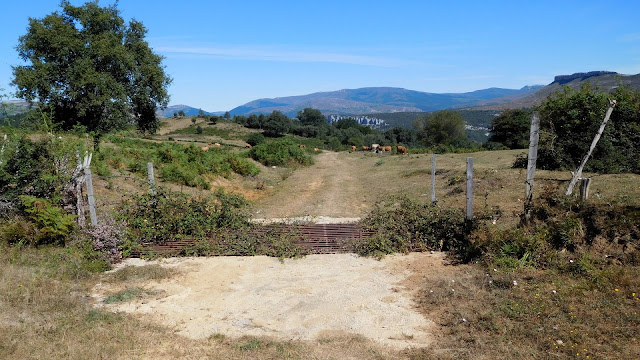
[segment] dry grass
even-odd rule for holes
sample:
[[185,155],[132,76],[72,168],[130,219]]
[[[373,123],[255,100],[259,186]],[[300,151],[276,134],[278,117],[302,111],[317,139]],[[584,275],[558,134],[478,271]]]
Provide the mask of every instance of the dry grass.
[[592,272],[589,276],[580,276],[528,269],[510,273],[489,271],[485,273],[479,265],[462,269],[455,279],[444,279],[435,274],[429,276],[419,296],[420,307],[424,313],[438,318],[442,334],[441,340],[433,348],[416,350],[408,354],[411,359],[452,359],[456,358],[493,359],[560,359],[579,358],[602,359],[634,359],[640,357],[639,332],[638,326],[640,305],[638,289],[640,289],[640,270],[636,267],[610,267]]

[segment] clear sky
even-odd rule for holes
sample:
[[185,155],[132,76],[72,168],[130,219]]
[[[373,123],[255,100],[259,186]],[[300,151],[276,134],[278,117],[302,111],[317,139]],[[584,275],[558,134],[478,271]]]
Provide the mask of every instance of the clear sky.
[[[252,100],[350,88],[386,86],[436,93],[471,91],[491,87],[514,88],[552,82],[555,75],[598,70],[616,71],[625,74],[640,74],[640,1],[454,1],[351,1],[347,0],[295,1],[119,0],[118,6],[125,20],[138,19],[148,28],[147,40],[155,52],[165,56],[166,71],[174,80],[169,90],[172,104],[184,104],[210,111],[229,110]],[[19,36],[25,34],[29,17],[41,18],[60,8],[57,0],[8,1],[3,1],[0,28],[0,87],[11,93],[11,65],[22,64],[15,49]],[[101,5],[109,5],[114,2],[102,0]],[[85,1],[75,1],[71,4],[80,5]]]

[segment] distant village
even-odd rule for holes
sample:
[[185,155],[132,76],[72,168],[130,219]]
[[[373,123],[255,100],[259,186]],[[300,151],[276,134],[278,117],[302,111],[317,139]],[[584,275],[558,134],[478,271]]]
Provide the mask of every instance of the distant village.
[[366,116],[355,116],[333,115],[328,115],[327,118],[329,123],[331,124],[340,120],[352,118],[361,125],[368,126],[375,129],[381,128],[387,126],[384,120],[372,117]]

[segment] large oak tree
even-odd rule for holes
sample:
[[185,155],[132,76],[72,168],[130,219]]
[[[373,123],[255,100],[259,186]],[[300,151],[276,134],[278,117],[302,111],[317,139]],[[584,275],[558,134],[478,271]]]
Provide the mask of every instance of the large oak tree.
[[155,132],[160,124],[155,109],[167,107],[169,99],[167,88],[172,79],[165,74],[162,57],[154,53],[145,39],[147,31],[141,22],[134,20],[125,23],[116,5],[101,7],[97,1],[74,7],[67,0],[60,4],[61,10],[52,13],[41,19],[30,18],[27,33],[19,38],[17,50],[26,65],[13,67],[13,83],[17,88],[17,96],[37,104],[50,115],[52,120],[63,129],[68,129],[77,124],[86,126],[88,130],[100,134],[135,123],[142,132]]

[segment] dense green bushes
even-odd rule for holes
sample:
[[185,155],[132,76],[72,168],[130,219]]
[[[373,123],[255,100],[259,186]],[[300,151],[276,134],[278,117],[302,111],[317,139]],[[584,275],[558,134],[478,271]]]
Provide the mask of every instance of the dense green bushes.
[[267,166],[289,166],[310,165],[314,163],[314,159],[295,143],[291,139],[283,138],[259,144],[251,149],[250,156],[257,161],[258,161]]
[[616,99],[618,102],[590,160],[586,164],[585,171],[604,173],[614,173],[627,172],[640,173],[640,91],[633,91],[620,86],[612,94],[602,93],[587,84],[578,90],[567,88],[550,96],[539,108],[541,120],[540,143],[537,163],[539,168],[552,170],[563,169],[575,169],[586,154],[597,131],[604,117],[608,104],[607,98]]
[[212,236],[216,229],[224,227],[232,228],[246,225],[249,217],[246,207],[247,203],[242,197],[219,190],[210,195],[203,197],[194,197],[181,193],[159,188],[156,195],[147,194],[137,195],[132,195],[123,202],[120,209],[120,218],[125,221],[133,237],[141,242],[163,242],[183,237],[203,238]]
[[363,242],[355,244],[358,254],[379,256],[385,254],[400,252],[435,250],[451,251],[465,258],[469,258],[471,249],[467,240],[467,234],[471,225],[466,223],[463,211],[454,208],[446,209],[433,205],[412,200],[402,195],[388,197],[377,202],[373,210],[363,221],[363,227],[376,231],[375,235]]
[[526,225],[511,229],[498,229],[490,225],[481,227],[473,233],[472,240],[475,246],[482,250],[484,262],[511,269],[529,266],[539,268],[554,268],[564,271],[579,272],[584,271],[585,266],[594,266],[597,262],[606,263],[640,265],[640,209],[636,208],[580,202],[574,199],[561,195],[556,191],[547,191],[537,202],[531,212],[531,218]]
[[156,143],[139,140],[126,139],[109,135],[108,140],[118,145],[117,147],[106,147],[96,154],[96,167],[105,162],[114,168],[126,168],[133,172],[146,172],[146,162],[151,161],[157,169],[158,174],[163,180],[206,189],[211,188],[206,175],[216,175],[228,177],[234,172],[243,176],[253,176],[259,173],[258,167],[249,160],[238,155],[219,148],[210,147],[206,152],[192,144],[188,146],[172,143]]

